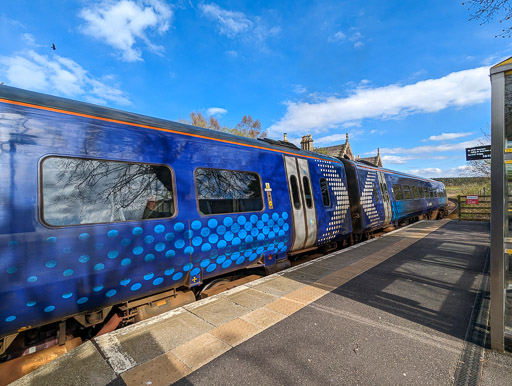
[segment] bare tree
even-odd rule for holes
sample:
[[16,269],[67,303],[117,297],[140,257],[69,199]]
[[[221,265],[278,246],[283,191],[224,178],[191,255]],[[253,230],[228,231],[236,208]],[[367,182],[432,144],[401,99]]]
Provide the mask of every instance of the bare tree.
[[507,0],[467,0],[461,4],[467,6],[468,11],[472,12],[470,20],[480,20],[482,24],[487,23],[496,18],[500,20],[499,21],[503,26],[502,31],[494,37],[502,36],[503,38],[511,36],[512,31],[512,27],[504,25],[512,18],[512,4]]
[[[473,177],[478,176],[491,178],[491,159],[482,159],[484,160],[466,161],[469,167],[460,174],[466,177]],[[481,129],[482,133],[483,133],[484,139],[479,141],[481,146],[489,145],[491,141],[490,128],[486,130]]]
[[221,126],[218,120],[213,117],[207,118],[203,116],[201,112],[192,112],[190,115],[190,120],[181,120],[181,122],[198,127],[229,133],[231,134],[255,139],[259,137],[263,138],[267,136],[266,131],[262,131],[260,120],[255,120],[249,115],[245,115],[239,123],[235,127]]

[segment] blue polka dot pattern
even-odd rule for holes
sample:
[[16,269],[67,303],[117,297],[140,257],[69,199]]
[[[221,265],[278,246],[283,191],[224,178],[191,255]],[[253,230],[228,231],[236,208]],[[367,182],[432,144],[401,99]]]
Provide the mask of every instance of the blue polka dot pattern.
[[82,263],[86,263],[90,260],[90,256],[86,255],[83,255],[79,257],[79,262]]
[[107,234],[109,238],[113,238],[117,237],[119,233],[118,232],[117,230],[110,230]]
[[164,232],[165,231],[165,227],[163,225],[159,224],[158,226],[157,224],[154,228],[155,233],[159,234]]
[[112,250],[107,253],[109,254],[107,254],[110,259],[114,259],[118,257],[119,253],[117,250]]
[[142,284],[138,283],[136,283],[132,285],[130,289],[132,290],[130,291],[135,291],[139,290],[142,286]]
[[[118,225],[113,230],[112,225],[98,225],[85,232],[74,228],[58,230],[58,235],[46,234],[42,239],[40,255],[30,264],[5,265],[3,270],[9,274],[7,281],[24,281],[38,290],[29,298],[18,296],[19,309],[32,315],[43,310],[54,318],[69,315],[72,305],[82,310],[99,308],[108,303],[120,302],[135,296],[134,291],[140,291],[139,297],[161,285],[169,287],[187,284],[190,277],[199,275],[204,279],[245,267],[268,253],[286,253],[290,241],[288,216],[286,212],[263,213],[227,215],[182,221],[168,220],[158,222],[146,221],[134,225],[129,222]],[[31,323],[21,318],[21,314],[0,313],[0,320],[5,320],[12,316],[17,317],[9,324],[17,328]],[[12,253],[24,253],[24,240],[9,240]],[[85,284],[77,285],[79,280]]]

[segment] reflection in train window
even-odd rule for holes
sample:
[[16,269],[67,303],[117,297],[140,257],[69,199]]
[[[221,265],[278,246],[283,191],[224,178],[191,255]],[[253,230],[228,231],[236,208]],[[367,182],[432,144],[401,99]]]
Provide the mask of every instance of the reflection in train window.
[[168,167],[160,165],[60,157],[48,157],[42,163],[42,220],[50,226],[60,226],[99,223],[117,222],[157,218],[171,217],[175,213],[171,172]]
[[312,198],[310,185],[308,176],[303,176],[303,184],[305,199],[307,208],[312,208]]
[[320,181],[320,186],[322,197],[323,204],[325,207],[329,207],[331,205],[329,191],[326,179],[325,178],[321,178]]
[[290,184],[292,192],[292,196],[293,204],[295,208],[297,210],[301,208],[299,193],[297,181],[297,180],[294,174],[290,178]]
[[394,184],[393,187],[394,196],[395,200],[403,200],[403,194],[401,186],[397,184]]
[[412,194],[414,199],[415,199],[419,198],[418,189],[416,186],[412,186]]
[[257,173],[250,172],[215,169],[198,168],[195,173],[198,203],[200,212],[206,215],[259,211],[263,209],[263,205],[261,185],[260,179]]
[[410,186],[406,185],[403,185],[403,191],[405,199],[411,199],[412,197],[410,189]]

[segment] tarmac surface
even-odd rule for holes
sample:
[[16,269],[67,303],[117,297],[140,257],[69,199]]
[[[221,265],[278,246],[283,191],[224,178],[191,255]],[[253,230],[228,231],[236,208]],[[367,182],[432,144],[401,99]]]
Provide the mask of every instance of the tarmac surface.
[[512,356],[486,351],[488,296],[486,265],[489,246],[489,223],[443,221],[423,221],[373,240],[337,252],[153,318],[94,339],[17,381],[14,385],[72,385],[124,385],[215,385],[388,384],[512,384]]

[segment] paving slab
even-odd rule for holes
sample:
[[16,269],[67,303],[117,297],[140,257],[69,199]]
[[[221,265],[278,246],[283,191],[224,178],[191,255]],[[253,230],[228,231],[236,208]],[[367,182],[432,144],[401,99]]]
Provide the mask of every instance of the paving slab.
[[89,341],[79,346],[65,355],[58,358],[46,365],[39,368],[27,375],[10,384],[14,386],[36,385],[44,386],[67,385],[106,385],[115,380],[117,375],[109,365],[105,361],[91,341]]

